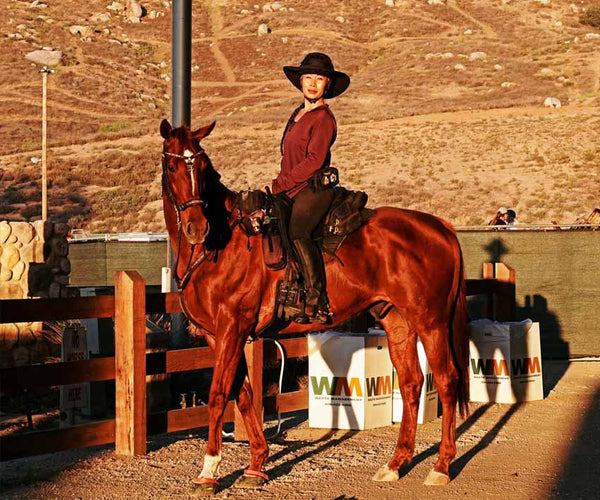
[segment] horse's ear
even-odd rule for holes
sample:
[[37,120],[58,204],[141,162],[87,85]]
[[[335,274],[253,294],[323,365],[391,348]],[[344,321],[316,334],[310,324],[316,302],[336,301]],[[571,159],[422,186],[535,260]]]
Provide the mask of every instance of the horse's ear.
[[161,122],[160,127],[160,132],[161,136],[165,139],[169,139],[171,137],[171,133],[172,129],[171,125],[167,119],[163,119]]
[[192,133],[192,137],[198,140],[199,141],[206,137],[211,133],[215,126],[216,125],[216,121],[214,121],[214,122],[193,132]]

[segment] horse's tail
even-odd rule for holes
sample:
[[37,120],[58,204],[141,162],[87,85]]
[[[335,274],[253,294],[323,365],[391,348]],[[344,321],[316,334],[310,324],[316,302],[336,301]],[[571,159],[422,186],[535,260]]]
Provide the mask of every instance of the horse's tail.
[[464,264],[462,252],[457,239],[456,244],[457,254],[455,272],[453,283],[453,288],[454,293],[451,314],[449,320],[449,327],[451,350],[453,357],[453,361],[458,372],[459,377],[458,392],[458,402],[460,415],[463,419],[467,417],[469,413],[469,376],[468,372],[469,352],[468,315],[467,309],[466,294],[466,283],[464,277]]

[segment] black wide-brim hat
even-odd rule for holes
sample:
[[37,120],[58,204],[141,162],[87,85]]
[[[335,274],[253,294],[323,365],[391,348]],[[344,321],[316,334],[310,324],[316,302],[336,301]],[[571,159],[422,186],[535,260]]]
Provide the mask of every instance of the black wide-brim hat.
[[300,78],[303,74],[316,74],[325,76],[330,79],[329,88],[322,97],[329,99],[340,95],[347,89],[350,83],[350,77],[346,74],[340,71],[336,71],[329,56],[322,53],[315,52],[307,54],[298,67],[292,66],[284,66],[283,70],[286,76],[297,89],[302,90]]

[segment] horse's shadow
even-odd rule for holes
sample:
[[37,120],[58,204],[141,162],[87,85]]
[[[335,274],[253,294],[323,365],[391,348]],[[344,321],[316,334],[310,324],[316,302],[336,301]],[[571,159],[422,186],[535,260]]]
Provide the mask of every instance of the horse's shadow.
[[[346,431],[337,438],[331,439],[336,433],[343,431],[329,430],[324,435],[314,440],[288,440],[284,438],[276,438],[275,442],[286,445],[283,449],[274,454],[269,456],[269,462],[274,462],[286,456],[303,449],[308,448],[305,452],[271,468],[267,471],[271,480],[288,475],[292,470],[294,466],[317,453],[339,445],[348,439],[354,436],[358,431]],[[295,427],[307,418],[307,411],[299,411],[292,419],[288,419],[282,426],[282,431]],[[225,487],[230,486],[243,474],[243,470],[237,470],[219,479],[220,483]]]
[[[479,440],[479,442],[450,464],[450,476],[453,480],[460,473],[472,458],[489,446],[509,420],[521,407],[523,403],[518,403],[511,406],[492,428]],[[414,456],[410,463],[402,467],[399,471],[400,478],[406,475],[419,464],[438,453],[439,446],[439,442]],[[478,407],[456,430],[456,439],[469,430],[493,405],[493,403]]]

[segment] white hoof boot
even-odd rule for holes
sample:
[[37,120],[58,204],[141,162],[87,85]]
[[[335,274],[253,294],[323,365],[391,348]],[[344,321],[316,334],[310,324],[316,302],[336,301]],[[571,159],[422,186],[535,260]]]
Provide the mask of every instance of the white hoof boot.
[[434,470],[432,470],[428,475],[424,482],[424,485],[429,486],[444,486],[450,483],[450,477],[447,475]]
[[380,468],[373,477],[371,480],[381,482],[387,481],[386,482],[396,481],[399,479],[399,475],[398,471],[395,471],[389,468],[387,464]]

